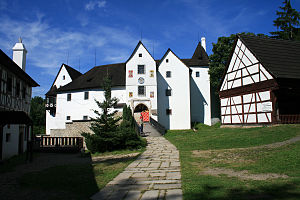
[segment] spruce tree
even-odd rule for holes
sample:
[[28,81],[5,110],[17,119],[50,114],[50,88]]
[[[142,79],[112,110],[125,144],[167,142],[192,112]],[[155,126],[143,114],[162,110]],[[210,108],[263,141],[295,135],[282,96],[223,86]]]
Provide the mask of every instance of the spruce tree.
[[94,112],[97,116],[96,118],[92,118],[93,123],[92,123],[90,128],[95,134],[100,136],[106,133],[113,132],[114,130],[115,132],[118,127],[118,122],[119,122],[121,118],[120,117],[116,117],[115,115],[117,111],[116,110],[112,111],[112,110],[116,105],[118,103],[118,99],[115,97],[111,98],[111,80],[110,78],[106,76],[103,81],[103,85],[105,100],[102,102],[95,100],[96,103],[102,112],[96,111],[98,110],[94,110]]
[[270,32],[273,38],[279,39],[294,40],[300,40],[300,34],[299,27],[298,29],[299,23],[300,15],[298,11],[292,8],[290,0],[286,0],[283,2],[284,6],[279,6],[280,11],[276,11],[276,15],[279,17],[277,19],[273,21],[274,23],[273,25],[277,27],[278,31],[272,32]]

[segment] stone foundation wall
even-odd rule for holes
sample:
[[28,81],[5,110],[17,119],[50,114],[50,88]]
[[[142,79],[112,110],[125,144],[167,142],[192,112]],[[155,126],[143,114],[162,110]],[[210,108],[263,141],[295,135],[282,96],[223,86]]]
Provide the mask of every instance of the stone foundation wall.
[[82,122],[76,122],[66,123],[66,128],[64,129],[51,129],[50,132],[50,136],[57,136],[64,137],[62,136],[69,137],[74,137],[81,136],[82,131],[83,132],[87,132],[92,133],[92,132],[89,128],[91,124],[91,121],[86,121]]

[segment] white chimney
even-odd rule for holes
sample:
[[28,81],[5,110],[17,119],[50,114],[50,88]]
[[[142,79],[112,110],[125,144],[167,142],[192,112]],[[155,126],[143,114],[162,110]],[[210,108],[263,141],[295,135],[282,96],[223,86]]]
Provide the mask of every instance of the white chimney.
[[21,36],[19,39],[19,42],[15,44],[16,45],[12,48],[13,50],[13,60],[19,67],[25,71],[26,63],[26,57],[27,51],[24,44],[22,42]]
[[206,41],[205,37],[201,37],[201,45],[204,49],[206,52]]

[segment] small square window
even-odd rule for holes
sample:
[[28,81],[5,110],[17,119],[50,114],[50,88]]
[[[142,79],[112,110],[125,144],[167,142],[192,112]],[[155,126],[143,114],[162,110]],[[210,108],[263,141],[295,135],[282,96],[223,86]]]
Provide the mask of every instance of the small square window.
[[166,77],[169,78],[171,77],[171,71],[166,71]]
[[65,80],[65,75],[63,75],[63,80]]
[[170,60],[166,59],[166,63],[170,62],[168,61]]
[[67,116],[66,119],[69,120],[72,118],[69,116]]
[[198,72],[196,72],[196,77],[200,77],[200,73]]
[[141,96],[145,96],[145,86],[138,86],[138,95]]
[[89,98],[89,92],[84,92],[84,100],[90,99]]
[[145,74],[145,66],[143,65],[138,65],[138,74]]
[[11,140],[11,133],[6,133],[6,142],[10,142]]
[[142,57],[142,53],[141,54],[140,52],[139,57]]
[[67,101],[71,101],[71,94],[67,94]]
[[169,89],[166,89],[166,96],[171,96],[171,91],[173,90]]
[[172,109],[166,109],[166,115],[171,115],[172,113]]
[[88,116],[83,116],[83,120],[88,120]]

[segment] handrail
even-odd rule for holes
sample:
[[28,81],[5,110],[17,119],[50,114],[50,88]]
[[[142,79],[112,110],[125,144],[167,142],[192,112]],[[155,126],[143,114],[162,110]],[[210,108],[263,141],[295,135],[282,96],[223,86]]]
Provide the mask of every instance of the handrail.
[[166,132],[166,131],[165,127],[158,122],[154,119],[151,117],[150,118],[150,122],[152,126],[153,124],[153,126],[160,134],[164,135]]

